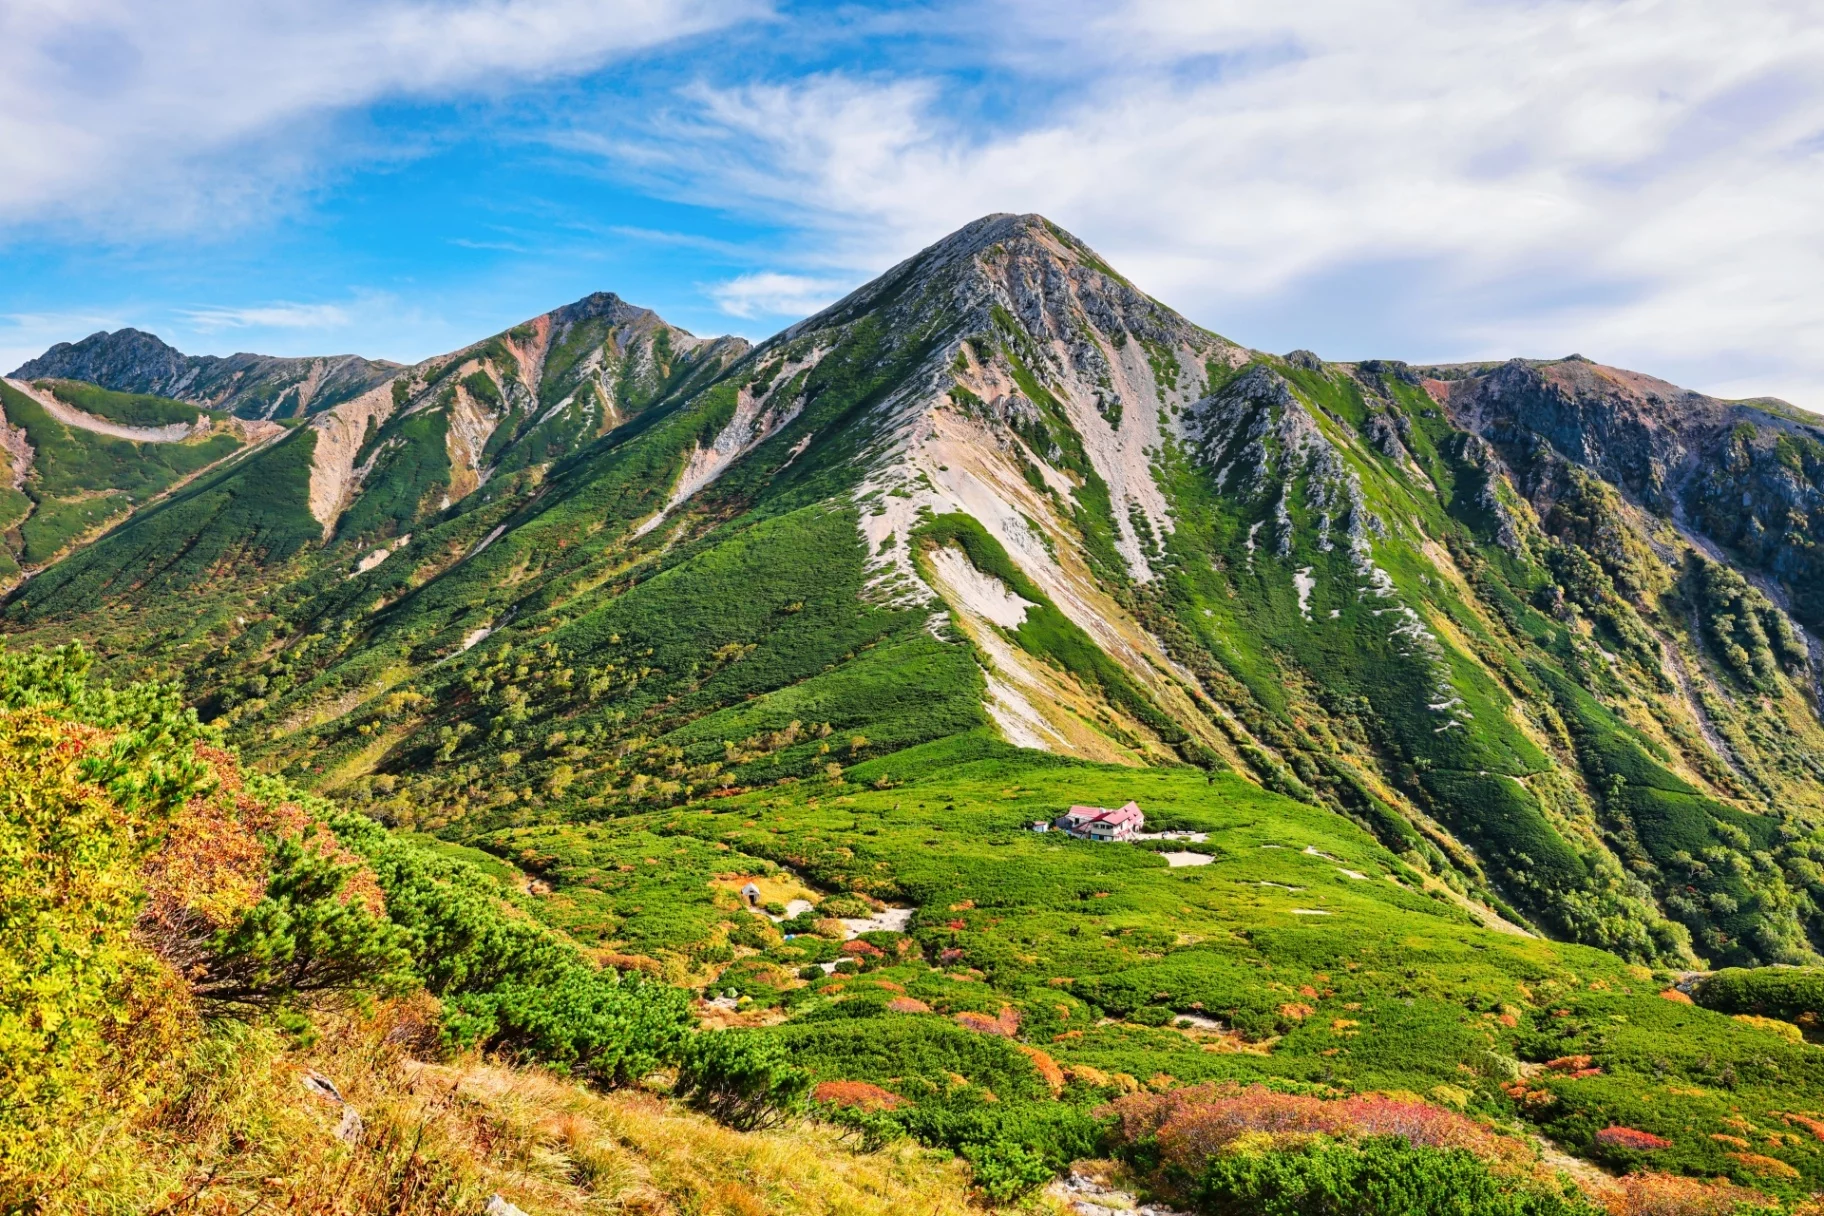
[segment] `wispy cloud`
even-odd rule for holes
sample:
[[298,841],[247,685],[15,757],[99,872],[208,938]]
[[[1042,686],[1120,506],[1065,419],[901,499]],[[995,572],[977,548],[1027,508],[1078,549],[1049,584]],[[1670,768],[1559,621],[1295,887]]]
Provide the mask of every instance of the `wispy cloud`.
[[327,330],[345,327],[351,323],[350,313],[340,305],[276,303],[263,306],[243,307],[209,307],[181,310],[180,314],[192,330],[201,333],[210,333],[226,329],[284,329]]
[[344,151],[326,117],[392,98],[439,98],[499,90],[576,72],[765,13],[767,0],[442,0],[173,0],[155,5],[109,0],[20,0],[0,7],[0,40],[7,48],[7,70],[0,74],[0,147],[7,148],[7,172],[0,176],[0,223],[107,220],[116,233],[222,224],[238,205],[289,197],[319,161]]
[[709,288],[709,294],[723,313],[740,318],[775,317],[799,318],[822,309],[855,285],[855,281],[813,277],[775,272],[762,272],[740,276]]

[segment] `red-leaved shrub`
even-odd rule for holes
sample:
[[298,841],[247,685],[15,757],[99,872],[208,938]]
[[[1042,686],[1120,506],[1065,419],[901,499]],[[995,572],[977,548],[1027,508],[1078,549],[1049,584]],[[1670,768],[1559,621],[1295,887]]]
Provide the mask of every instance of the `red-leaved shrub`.
[[1135,1094],[1117,1100],[1108,1109],[1118,1117],[1124,1139],[1156,1138],[1164,1161],[1193,1172],[1231,1142],[1245,1135],[1399,1136],[1421,1147],[1462,1148],[1486,1160],[1519,1160],[1527,1154],[1520,1142],[1499,1135],[1465,1116],[1423,1102],[1372,1095],[1333,1099],[1274,1093],[1260,1086],[1245,1088],[1230,1084],[1197,1086],[1158,1094]]
[[1595,1137],[1598,1143],[1606,1146],[1638,1151],[1653,1151],[1671,1147],[1672,1141],[1642,1130],[1617,1125],[1613,1125],[1598,1132]]

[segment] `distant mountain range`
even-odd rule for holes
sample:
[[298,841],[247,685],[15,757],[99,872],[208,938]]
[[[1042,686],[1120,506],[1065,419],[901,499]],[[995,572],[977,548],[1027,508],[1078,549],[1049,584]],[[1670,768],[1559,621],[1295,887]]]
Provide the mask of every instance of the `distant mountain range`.
[[[1221,768],[1354,819],[1476,916],[1659,963],[1817,961],[1824,942],[1823,817],[1824,421],[1777,401],[1722,401],[1577,357],[1438,367],[1251,351],[1193,324],[1141,292],[1080,241],[1036,215],[982,218],[765,343],[698,338],[603,293],[411,368],[360,359],[193,358],[131,329],[57,346],[15,373],[23,387],[69,380],[287,424],[238,435],[205,470],[132,501],[11,593],[4,628],[32,639],[84,636],[122,670],[175,678],[252,753],[322,788],[381,799],[397,817],[459,834],[489,830],[537,805],[547,817],[665,804],[820,772],[837,737],[876,757],[967,734],[1118,765]],[[82,442],[79,430],[37,417],[17,385],[4,403],[40,457],[14,466],[21,494],[49,493],[46,443]],[[478,794],[475,775],[509,757],[526,792],[510,807]],[[88,462],[72,502],[109,494],[135,464],[123,454],[110,471]]]
[[395,376],[401,365],[352,355],[287,358],[242,353],[224,357],[184,355],[154,335],[130,327],[111,332],[98,332],[74,343],[59,343],[11,373],[14,380],[63,379],[89,382],[114,391],[157,395],[254,419],[286,418],[319,412],[348,400]]

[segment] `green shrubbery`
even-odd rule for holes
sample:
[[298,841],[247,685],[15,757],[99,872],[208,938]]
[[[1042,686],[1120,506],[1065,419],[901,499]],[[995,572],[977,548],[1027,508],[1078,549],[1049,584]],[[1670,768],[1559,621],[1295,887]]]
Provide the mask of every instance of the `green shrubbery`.
[[682,1053],[674,1093],[727,1125],[743,1131],[775,1127],[801,1110],[811,1082],[810,1074],[793,1064],[793,1053],[781,1040],[738,1031],[700,1033],[689,1040]]
[[93,384],[70,380],[42,380],[34,382],[34,386],[83,411],[124,425],[140,427],[160,427],[175,423],[193,423],[201,411],[194,405],[150,394],[113,391]]
[[1194,1188],[1198,1210],[1212,1216],[1596,1216],[1599,1210],[1580,1197],[1516,1184],[1513,1179],[1497,1178],[1487,1165],[1465,1150],[1418,1147],[1396,1137],[1377,1137],[1354,1143],[1321,1141],[1294,1151],[1225,1154],[1212,1159]]
[[1772,967],[1758,969],[1726,968],[1704,978],[1694,989],[1693,995],[1696,1002],[1706,1008],[1729,1014],[1749,1014],[1808,1024],[1816,1028],[1824,1019],[1824,968],[1806,967]]
[[267,1020],[304,1030],[309,1011],[425,986],[442,998],[447,1041],[554,1065],[600,1084],[626,1083],[679,1056],[690,1022],[684,993],[589,964],[572,943],[506,906],[504,890],[470,864],[394,837],[366,819],[338,812],[272,778],[244,774],[168,686],[90,687],[87,654],[74,645],[51,653],[0,654],[0,927],[0,1174],[29,1177],[68,1150],[104,1094],[124,1116],[194,1036],[197,1019]]

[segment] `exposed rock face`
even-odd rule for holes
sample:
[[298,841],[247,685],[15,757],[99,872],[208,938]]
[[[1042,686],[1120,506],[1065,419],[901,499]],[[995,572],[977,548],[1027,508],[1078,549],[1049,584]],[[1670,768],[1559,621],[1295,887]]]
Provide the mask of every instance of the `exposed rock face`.
[[113,332],[98,332],[75,343],[59,343],[12,373],[16,379],[57,378],[80,380],[118,391],[150,393],[234,413],[243,417],[264,419],[312,414],[354,397],[387,380],[402,369],[398,364],[351,355],[291,358],[242,353],[224,357],[184,355],[152,334],[126,327]]
[[1458,426],[1490,442],[1515,483],[1548,523],[1558,500],[1580,488],[1572,466],[1598,474],[1653,514],[1675,521],[1703,541],[1776,579],[1794,611],[1814,630],[1824,629],[1824,560],[1813,538],[1824,528],[1824,419],[1772,400],[1731,402],[1684,390],[1652,377],[1608,367],[1575,356],[1549,363],[1516,359],[1494,366],[1425,369],[1430,390]]

